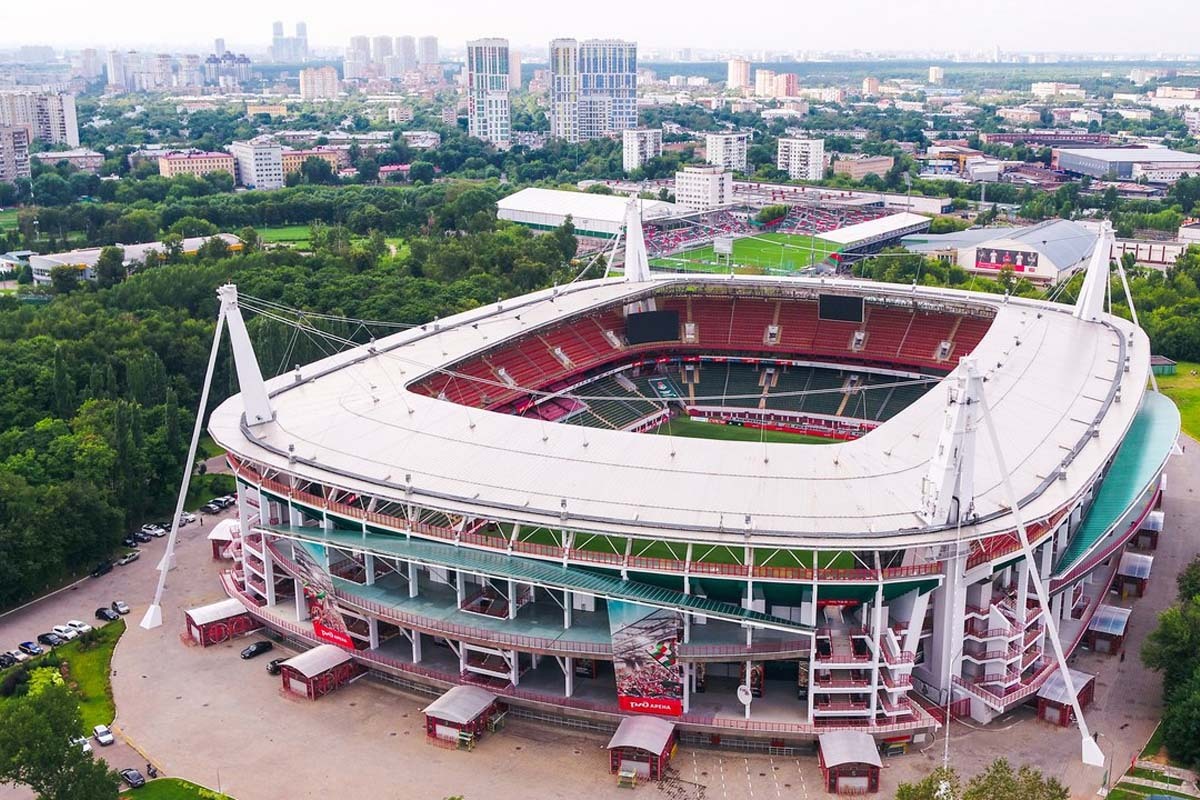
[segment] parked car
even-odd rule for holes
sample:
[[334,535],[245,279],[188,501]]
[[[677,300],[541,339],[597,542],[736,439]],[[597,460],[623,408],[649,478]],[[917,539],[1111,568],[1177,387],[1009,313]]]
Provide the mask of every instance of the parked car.
[[65,644],[66,640],[54,633],[44,633],[38,635],[37,640],[38,643],[46,646],[53,647],[59,646]]
[[80,632],[67,625],[64,624],[51,627],[52,632],[64,640],[69,641],[75,639],[79,634]]
[[38,644],[32,641],[27,641],[19,644],[18,648],[21,653],[25,654],[27,658],[31,656],[37,656],[42,654],[46,651]]
[[196,522],[197,519],[195,515],[189,512],[183,512],[180,516],[179,522],[180,526],[182,526]]
[[140,530],[143,533],[155,537],[161,536],[163,533],[162,529],[157,524],[147,523],[142,526]]
[[112,610],[116,611],[118,614],[125,615],[130,613],[130,607],[123,601],[119,600],[115,600],[111,605]]
[[280,671],[280,666],[284,661],[289,660],[286,658],[278,658],[269,662],[266,667],[266,671],[271,675],[277,675]]
[[5,669],[14,665],[18,662],[8,653],[4,652],[0,652],[0,669]]
[[212,502],[218,505],[223,509],[231,507],[236,503],[236,499],[230,495],[215,498]]
[[137,531],[132,535],[137,543],[147,543],[152,541],[153,537],[149,534],[145,533],[141,531]]
[[206,514],[215,514],[220,512],[222,508],[211,501],[201,506],[200,511]]
[[243,659],[250,659],[267,652],[273,649],[273,642],[263,640],[251,644],[241,651],[240,656]]
[[95,617],[106,622],[114,621],[120,618],[119,614],[110,608],[106,607],[102,607],[95,610]]
[[18,663],[28,660],[30,656],[18,648],[7,651],[6,654],[13,658]]
[[78,737],[73,739],[73,743],[80,747],[85,754],[91,753],[93,750],[90,742],[87,737]]
[[97,565],[91,573],[91,577],[96,578],[111,572],[113,568],[113,562],[106,560]]
[[109,746],[115,742],[115,738],[110,729],[107,725],[100,724],[93,727],[93,736],[101,746]]
[[123,781],[131,788],[139,788],[145,786],[146,780],[138,770],[131,768],[120,769],[119,773]]
[[130,534],[122,540],[122,544],[126,547],[132,548],[136,548],[140,543],[139,539],[134,534]]
[[135,561],[140,557],[140,553],[137,551],[129,551],[117,560],[116,564],[119,566],[127,565]]
[[89,624],[80,620],[68,620],[66,626],[74,630],[79,634],[87,633],[92,631],[93,627]]

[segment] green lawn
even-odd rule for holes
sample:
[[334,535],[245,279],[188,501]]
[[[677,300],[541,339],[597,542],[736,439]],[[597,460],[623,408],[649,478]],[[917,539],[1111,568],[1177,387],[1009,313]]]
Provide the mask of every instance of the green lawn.
[[1193,438],[1200,439],[1200,364],[1192,362],[1179,362],[1177,366],[1177,374],[1173,376],[1158,376],[1157,380],[1161,391],[1175,402],[1180,412],[1183,431]]
[[194,475],[189,484],[188,494],[185,503],[185,509],[194,509],[216,497],[227,495],[236,491],[236,482],[233,475],[226,473],[214,474]]
[[685,418],[675,418],[653,430],[654,434],[731,441],[814,444],[830,444],[835,440],[801,434],[701,422]]
[[234,800],[229,796],[197,785],[185,780],[177,778],[160,778],[148,782],[145,786],[133,792],[124,793],[120,797],[132,800]]
[[7,231],[17,228],[18,209],[10,209],[0,210],[0,231]]
[[1163,796],[1193,799],[1197,796],[1176,791],[1156,788],[1125,782],[1117,784],[1115,788],[1109,793],[1108,798],[1118,800],[1142,800],[1148,796]]
[[199,456],[205,459],[213,458],[224,454],[225,450],[215,443],[209,434],[205,433],[201,437],[198,444],[198,452]]
[[[76,640],[55,649],[50,653],[26,662],[26,666],[32,670],[46,663],[50,655],[69,664],[69,674],[68,685],[78,700],[85,733],[89,733],[96,724],[111,724],[116,714],[110,681],[111,659],[117,642],[126,629],[125,619],[121,619],[96,628],[97,636],[95,645],[86,650],[80,650],[80,641]],[[0,703],[7,702],[8,698],[0,698]]]
[[1183,786],[1183,781],[1180,779],[1159,771],[1137,767],[1133,767],[1125,774],[1128,776],[1179,786]]
[[[820,263],[839,249],[838,245],[816,237],[804,234],[762,233],[750,238],[735,239],[733,249],[733,262],[738,271],[769,272],[791,272]],[[670,256],[651,259],[652,266],[692,271],[726,272],[729,268],[723,263],[719,263],[711,245],[707,245]]]
[[275,244],[285,244],[295,247],[300,246],[305,248],[309,245],[311,233],[310,226],[306,225],[287,225],[283,226],[263,227],[257,229],[260,237],[264,243]]

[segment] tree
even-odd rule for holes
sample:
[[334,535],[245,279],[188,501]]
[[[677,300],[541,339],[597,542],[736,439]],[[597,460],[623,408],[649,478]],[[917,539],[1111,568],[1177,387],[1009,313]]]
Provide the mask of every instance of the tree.
[[110,246],[102,249],[94,269],[96,276],[97,285],[103,289],[121,282],[126,276],[124,261],[124,249]]
[[411,181],[415,183],[429,184],[433,182],[435,174],[435,169],[432,163],[425,161],[413,161],[410,167],[409,176]]
[[325,159],[314,156],[308,156],[301,165],[300,170],[302,181],[309,184],[331,184],[337,182],[337,178],[330,163]]
[[13,700],[0,707],[0,782],[29,786],[40,800],[118,800],[119,776],[103,762],[84,752],[75,742],[84,728],[77,703],[64,686],[48,684],[43,690]]
[[58,294],[68,294],[78,288],[79,284],[79,271],[76,267],[68,265],[59,265],[52,268],[50,273],[51,285],[52,290]]
[[1185,601],[1161,612],[1158,617],[1159,625],[1147,637],[1142,646],[1141,657],[1144,664],[1152,670],[1164,672],[1163,686],[1164,698],[1171,702],[1176,691],[1195,675],[1200,665],[1200,603],[1193,601]]
[[1070,793],[1056,778],[1049,778],[1033,767],[1025,766],[1015,771],[1006,759],[1000,758],[993,762],[981,773],[973,777],[964,790],[957,772],[952,768],[938,768],[927,777],[915,783],[899,785],[896,794],[897,800],[1069,800]]
[[1177,578],[1177,597],[1180,602],[1200,603],[1200,555],[1191,561],[1181,572]]
[[898,785],[895,796],[896,800],[958,800],[961,796],[961,788],[958,776],[953,769],[939,767],[927,777],[916,783]]
[[1197,669],[1190,680],[1176,691],[1171,701],[1167,704],[1163,717],[1163,740],[1168,752],[1172,758],[1190,767],[1200,767],[1200,669]]

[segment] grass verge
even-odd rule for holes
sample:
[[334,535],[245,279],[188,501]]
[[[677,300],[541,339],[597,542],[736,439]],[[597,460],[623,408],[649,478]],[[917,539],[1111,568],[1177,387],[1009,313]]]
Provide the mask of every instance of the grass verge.
[[663,424],[652,432],[656,434],[726,441],[784,443],[801,444],[830,444],[834,441],[825,438],[787,432],[701,422],[680,417]]
[[122,793],[121,797],[130,800],[234,800],[229,796],[178,778],[160,778],[148,782],[145,786],[133,792]]
[[1181,414],[1181,423],[1183,431],[1193,438],[1200,439],[1200,364],[1192,362],[1178,362],[1176,375],[1170,376],[1157,376],[1158,384],[1161,391],[1175,402]]

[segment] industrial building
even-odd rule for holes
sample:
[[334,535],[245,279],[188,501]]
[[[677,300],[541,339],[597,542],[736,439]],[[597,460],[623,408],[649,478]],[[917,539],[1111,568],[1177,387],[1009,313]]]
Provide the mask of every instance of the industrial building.
[[1065,220],[1050,220],[1032,226],[1012,228],[979,228],[944,234],[922,234],[906,236],[902,243],[909,250],[940,258],[969,271],[994,276],[1008,267],[1018,276],[1037,282],[1056,282],[1084,266],[1096,241],[1096,235],[1078,223]]
[[1154,178],[1156,182],[1172,183],[1183,174],[1200,174],[1200,154],[1178,151],[1163,147],[1126,147],[1122,148],[1059,148],[1053,151],[1051,167],[1068,172],[1100,179],[1135,180],[1139,177]]

